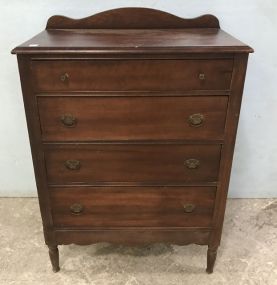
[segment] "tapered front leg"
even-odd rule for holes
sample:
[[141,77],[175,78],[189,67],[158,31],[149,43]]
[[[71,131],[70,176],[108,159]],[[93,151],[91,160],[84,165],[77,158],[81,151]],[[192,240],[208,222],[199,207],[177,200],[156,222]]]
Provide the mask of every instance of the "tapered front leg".
[[59,253],[58,246],[56,246],[48,245],[49,251],[49,255],[52,266],[53,272],[58,272],[60,270],[59,263]]
[[213,273],[213,270],[216,259],[217,253],[217,247],[215,248],[210,248],[209,246],[207,253],[207,267],[206,272],[209,274]]

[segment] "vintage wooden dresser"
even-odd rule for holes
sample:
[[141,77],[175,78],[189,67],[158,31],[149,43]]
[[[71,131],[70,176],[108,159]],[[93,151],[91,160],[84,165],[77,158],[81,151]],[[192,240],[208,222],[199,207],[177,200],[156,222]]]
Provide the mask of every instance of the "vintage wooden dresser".
[[11,51],[17,55],[36,179],[45,238],[54,272],[59,270],[58,244],[88,244],[99,242],[130,244],[162,242],[183,245],[192,243],[208,246],[207,261],[207,272],[212,273],[220,241],[237,127],[248,57],[253,50],[221,30],[217,18],[211,15],[206,15],[193,19],[183,19],[161,11],[142,8],[124,8],[104,12],[79,20],[56,16],[49,18],[45,31]]

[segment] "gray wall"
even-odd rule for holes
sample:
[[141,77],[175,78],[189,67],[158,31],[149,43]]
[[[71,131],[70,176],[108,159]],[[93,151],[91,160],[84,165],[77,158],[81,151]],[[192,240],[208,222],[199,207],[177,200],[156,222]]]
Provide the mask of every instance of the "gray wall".
[[11,49],[44,29],[47,19],[54,14],[60,14],[78,18],[84,17],[104,10],[127,6],[135,6],[150,7],[164,10],[183,17],[193,17],[208,13],[214,14],[220,19],[222,28],[253,47],[256,51],[250,58],[235,154],[230,189],[230,197],[277,197],[277,131],[274,123],[277,122],[277,97],[275,84],[277,80],[277,39],[276,35],[277,25],[277,3],[273,0],[235,0],[231,1],[213,0],[190,0],[132,1],[128,0],[98,1],[84,0],[80,1],[52,0],[45,1],[41,0],[0,0],[0,15],[1,19],[0,30],[1,43],[0,48],[0,60],[1,64],[0,73],[0,104],[1,108],[0,117],[0,196],[35,196],[36,192],[22,99],[16,61],[16,57],[10,54]]

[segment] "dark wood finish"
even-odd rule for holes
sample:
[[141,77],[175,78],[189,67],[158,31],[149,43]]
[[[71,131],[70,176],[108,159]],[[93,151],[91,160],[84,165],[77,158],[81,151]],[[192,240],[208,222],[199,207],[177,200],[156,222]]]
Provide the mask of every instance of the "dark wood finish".
[[52,266],[52,271],[56,273],[56,272],[60,271],[59,262],[59,251],[57,246],[49,245],[48,244],[49,251],[49,255]]
[[213,273],[213,269],[215,264],[217,253],[217,248],[215,249],[210,248],[210,245],[207,252],[207,267],[206,272],[209,274]]
[[219,21],[214,15],[205,15],[192,19],[184,19],[168,13],[147,8],[121,8],[102,12],[82,19],[74,19],[63,16],[53,16],[48,20],[46,28],[47,30],[52,29],[121,29],[166,29],[170,28],[172,29],[181,28],[179,29],[188,28],[219,28]]
[[[93,98],[76,96],[77,97],[47,97],[43,96],[38,98],[38,105],[40,116],[42,135],[43,141],[86,141],[121,140],[125,141],[132,140],[190,140],[188,139],[222,140],[224,135],[225,120],[228,101],[228,97],[222,96],[218,98],[216,96],[202,97],[110,97],[97,97]],[[203,123],[193,124],[190,121],[190,116],[200,113],[203,117]],[[63,119],[67,117],[68,123]]]
[[20,75],[23,98],[30,141],[33,162],[37,188],[39,200],[40,210],[42,219],[44,235],[46,244],[49,245],[56,244],[55,242],[54,233],[52,229],[52,217],[50,209],[50,203],[47,184],[47,179],[45,170],[43,149],[41,147],[40,131],[40,127],[38,111],[37,107],[36,100],[34,100],[32,85],[31,83],[32,79],[30,67],[30,60],[29,56],[23,56],[19,55],[17,58]]
[[22,54],[50,54],[54,55],[61,54],[65,55],[72,54],[77,55],[86,54],[100,55],[119,54],[128,54],[132,53],[145,55],[150,54],[180,54],[189,53],[196,54],[217,52],[221,54],[230,53],[246,53],[253,52],[252,49],[223,31],[218,29],[201,29],[189,29],[143,30],[81,30],[77,32],[70,30],[48,30],[44,31],[25,43],[13,50],[13,53]]
[[[113,227],[211,227],[213,210],[216,188],[214,187],[110,187],[78,187],[76,188],[51,188],[52,215],[55,226],[61,228],[65,227],[70,228]],[[81,204],[83,209],[77,214],[71,212],[70,207],[75,204]],[[191,213],[185,212],[184,207],[188,204],[192,204],[196,206]]]
[[[32,66],[35,89],[39,92],[54,91],[132,91],[165,90],[171,91],[186,90],[229,90],[232,75],[233,61],[228,59],[224,60],[133,60],[109,60],[65,61],[33,61]],[[204,79],[199,78],[204,74]]]
[[22,53],[38,54],[45,53],[79,54],[84,53],[128,53],[136,51],[138,53],[182,53],[186,52],[199,53],[215,52],[224,53],[246,53],[253,52],[253,49],[234,38],[220,29],[218,19],[211,15],[206,15],[193,19],[182,19],[164,12],[151,9],[133,8],[122,8],[105,12],[82,19],[76,20],[61,16],[54,16],[49,19],[46,30],[36,36],[13,50],[12,52],[17,54]]
[[200,53],[245,53],[254,52],[251,48],[245,45],[220,29],[203,29],[198,28],[193,29],[139,30],[77,30],[47,30],[39,34],[30,40],[13,50],[13,53],[22,54],[53,54],[61,54],[65,55],[72,54],[80,56],[82,54],[104,55],[115,54],[143,54],[144,56],[148,54],[169,54]]
[[222,148],[222,154],[221,159],[220,172],[219,177],[222,182],[218,189],[216,208],[214,214],[214,219],[216,226],[217,224],[215,231],[212,233],[210,245],[214,248],[218,247],[220,245],[221,235],[227,198],[232,165],[234,148],[235,147],[236,135],[239,118],[242,97],[247,66],[248,59],[248,55],[236,55],[234,59],[234,69],[232,81],[232,88],[228,111],[227,110],[226,129],[225,133],[226,135],[225,143]]
[[[152,183],[159,182],[167,184],[177,182],[181,183],[196,182],[217,182],[221,148],[220,145],[151,145],[87,145],[83,144],[79,145],[61,145],[49,145],[45,150],[45,156],[48,179],[50,184],[91,184],[105,182],[125,182],[134,183],[141,182]],[[80,162],[80,168],[71,171],[64,163],[68,160],[76,160]],[[200,164],[196,169],[189,169],[185,162],[189,159],[195,159],[199,160]]]
[[100,242],[108,242],[118,244],[137,245],[155,243],[171,243],[181,245],[193,244],[205,245],[209,244],[210,230],[205,229],[177,228],[147,228],[137,227],[135,228],[112,228],[106,229],[104,228],[84,230],[60,229],[55,230],[55,236],[58,244],[73,244],[85,245]]
[[183,245],[193,243],[208,246],[207,259],[207,272],[212,273],[221,236],[237,128],[248,56],[253,49],[220,30],[217,18],[207,15],[194,19],[183,19],[157,10],[136,8],[125,8],[105,12],[83,19],[77,20],[56,16],[49,19],[46,30],[12,51],[18,55],[18,61],[43,225],[44,234],[54,272],[59,271],[59,255],[57,246],[61,244],[89,244],[97,242],[110,242],[122,244],[144,244],[156,242],[165,242]]

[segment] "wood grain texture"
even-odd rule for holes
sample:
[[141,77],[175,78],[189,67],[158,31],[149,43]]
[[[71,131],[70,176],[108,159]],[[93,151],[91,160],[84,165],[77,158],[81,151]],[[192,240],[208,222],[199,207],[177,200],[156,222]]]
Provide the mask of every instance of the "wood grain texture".
[[[248,56],[253,49],[219,29],[218,19],[209,15],[192,20],[183,19],[158,11],[134,8],[109,11],[83,19],[75,20],[58,16],[50,19],[46,30],[11,51],[17,53],[25,108],[34,165],[45,240],[48,246],[52,264],[55,271],[59,269],[57,244],[88,244],[98,242],[111,242],[121,244],[141,244],[164,242],[183,245],[192,243],[208,245],[207,262],[207,272],[211,273],[215,264],[217,247],[220,243],[238,121]],[[187,117],[192,113],[203,113],[205,120],[202,126],[192,129],[187,125]],[[71,112],[77,119],[72,129],[61,125],[61,118]],[[196,167],[190,170],[186,165]]]
[[[113,60],[59,61],[36,61],[32,62],[32,67],[34,83],[34,87],[38,92],[45,91],[107,91],[131,91],[166,90],[170,91],[187,90],[229,90],[230,86],[233,66],[233,60],[134,60],[125,60]],[[61,77],[67,74],[67,78],[63,81]],[[204,74],[204,79],[200,79],[200,74]]]
[[[166,184],[180,182],[184,183],[189,182],[215,182],[218,178],[218,170],[220,158],[221,146],[217,145],[147,145],[96,145],[90,144],[86,145],[82,144],[65,145],[61,144],[59,145],[47,145],[45,151],[45,156],[48,181],[51,184],[90,184],[102,182],[124,182],[135,183],[139,182],[154,183],[158,182]],[[69,170],[65,165],[66,160],[76,160],[80,161],[80,169],[76,170]],[[188,169],[184,162],[189,159],[196,159],[201,163],[197,169]]]
[[49,245],[48,247],[49,249],[49,255],[52,266],[52,269],[54,273],[55,273],[59,271],[60,271],[59,262],[59,253],[58,246]]
[[209,274],[213,273],[213,269],[215,264],[217,253],[217,248],[215,249],[211,249],[209,246],[207,253],[207,265],[206,272]]
[[210,230],[194,229],[190,229],[188,230],[184,228],[173,229],[165,228],[126,228],[124,229],[113,228],[109,229],[99,229],[81,230],[59,229],[55,230],[55,235],[56,239],[59,244],[73,244],[86,245],[99,242],[107,242],[124,245],[140,245],[154,243],[166,243],[182,245],[192,244],[207,245],[209,241],[210,234]]
[[219,54],[230,53],[246,53],[253,52],[253,49],[234,38],[222,30],[206,28],[198,29],[171,29],[155,30],[151,29],[145,30],[108,30],[103,29],[95,30],[47,30],[40,33],[28,41],[14,49],[12,53],[22,54],[43,55],[55,55],[60,54],[67,55],[71,54],[86,55],[90,54],[97,55],[117,54],[126,55],[132,54],[148,55],[163,54],[172,55],[188,53],[195,54],[219,53]]
[[[51,188],[52,213],[55,227],[79,228],[104,227],[208,227],[211,225],[216,187],[111,187],[77,187],[75,188]],[[72,214],[70,210],[70,206],[76,203],[81,204],[84,208],[79,215]],[[190,213],[184,212],[184,206],[189,204],[195,205],[195,209]]]
[[[228,101],[228,96],[222,96],[217,99],[217,96],[197,97],[176,97],[172,96],[166,97],[86,97],[77,96],[71,97],[60,97],[44,96],[38,98],[38,107],[40,115],[42,138],[45,141],[108,141],[119,140],[123,141],[140,140],[222,140],[224,135],[225,119]],[[203,117],[203,124],[194,126],[190,123],[189,118],[195,114],[201,114]],[[61,120],[65,116],[75,119],[72,126],[68,126]]]
[[232,82],[232,93],[230,99],[226,122],[226,138],[225,143],[222,148],[222,155],[220,167],[220,173],[219,175],[222,182],[218,189],[216,200],[216,205],[214,215],[214,223],[216,226],[216,230],[212,233],[210,243],[210,247],[218,247],[220,244],[227,198],[230,178],[234,151],[238,124],[242,98],[247,66],[248,59],[248,55],[237,55],[235,58],[234,70]]
[[184,19],[162,11],[146,8],[120,8],[102,12],[82,19],[74,19],[63,16],[52,16],[47,23],[46,29],[119,29],[152,29],[175,28],[219,28],[219,21],[214,15],[203,15],[199,17],[191,19]]
[[32,159],[33,163],[39,202],[40,209],[42,220],[44,236],[46,244],[51,245],[56,245],[55,240],[52,229],[53,223],[50,208],[49,192],[47,190],[47,178],[45,170],[44,153],[41,147],[40,127],[38,111],[37,106],[32,87],[32,79],[30,65],[31,65],[31,61],[29,56],[24,56],[20,55],[17,57],[18,61],[19,72],[21,81],[21,85],[26,116],[27,123],[32,155]]

